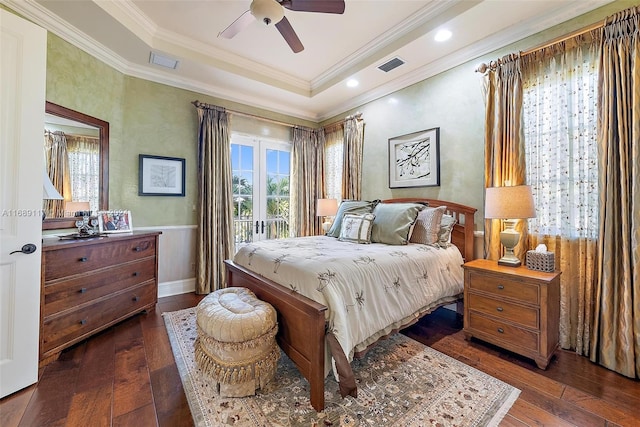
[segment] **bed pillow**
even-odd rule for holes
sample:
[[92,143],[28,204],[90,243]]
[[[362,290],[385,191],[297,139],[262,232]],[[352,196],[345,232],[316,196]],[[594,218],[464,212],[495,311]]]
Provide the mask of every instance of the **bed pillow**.
[[445,205],[435,208],[427,207],[420,211],[417,217],[417,219],[410,238],[410,242],[414,243],[427,244],[432,245],[438,242],[441,225],[441,220],[446,209]]
[[409,234],[412,226],[415,222],[419,212],[426,207],[422,204],[414,203],[378,203],[372,212],[375,216],[372,232],[371,241],[377,243],[383,243],[393,245],[407,245],[409,238]]
[[440,229],[438,235],[438,240],[437,242],[440,247],[447,248],[451,245],[451,236],[453,228],[457,221],[453,216],[444,214],[442,217],[440,225]]
[[336,214],[332,225],[326,235],[332,237],[338,238],[340,235],[342,219],[345,214],[360,214],[371,213],[379,200],[369,201],[343,200],[341,203]]
[[343,241],[365,244],[371,243],[371,235],[372,227],[375,216],[370,213],[360,215],[352,214],[345,214],[342,219],[340,234],[338,240]]

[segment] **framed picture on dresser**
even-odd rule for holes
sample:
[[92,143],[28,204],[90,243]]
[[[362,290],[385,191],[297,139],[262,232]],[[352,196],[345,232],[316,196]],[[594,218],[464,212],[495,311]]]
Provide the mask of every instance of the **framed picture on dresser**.
[[440,186],[439,139],[439,128],[433,128],[389,139],[389,188],[400,188],[434,186]]
[[102,233],[120,233],[133,232],[131,213],[130,211],[121,211],[102,211],[98,212],[99,232]]

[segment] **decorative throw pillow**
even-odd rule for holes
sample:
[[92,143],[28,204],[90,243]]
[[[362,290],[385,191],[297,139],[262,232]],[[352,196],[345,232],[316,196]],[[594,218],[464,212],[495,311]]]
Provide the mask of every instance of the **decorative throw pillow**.
[[426,206],[418,203],[378,203],[372,212],[375,216],[372,232],[371,241],[377,243],[383,243],[393,245],[406,245],[409,240],[409,233],[412,226],[415,222],[418,214]]
[[368,201],[344,200],[341,203],[336,214],[332,225],[326,235],[332,237],[339,237],[340,235],[342,219],[345,214],[360,214],[371,213],[374,208],[379,201],[380,200]]
[[371,235],[372,227],[375,216],[370,213],[360,215],[350,214],[346,214],[343,216],[339,238],[340,241],[344,241],[367,244],[371,243]]
[[419,212],[413,231],[411,235],[410,242],[424,244],[434,244],[438,242],[438,240],[441,224],[441,220],[446,209],[444,205],[436,208],[428,207]]
[[448,248],[451,244],[451,236],[453,228],[457,221],[453,216],[449,215],[443,215],[441,220],[439,233],[438,234],[438,239],[437,241],[438,245],[444,248]]

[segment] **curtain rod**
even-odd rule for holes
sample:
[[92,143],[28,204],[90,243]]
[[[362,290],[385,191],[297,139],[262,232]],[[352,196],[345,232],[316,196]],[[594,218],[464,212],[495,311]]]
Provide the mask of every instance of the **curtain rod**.
[[579,29],[569,33],[562,36],[557,37],[543,44],[537,46],[533,48],[520,52],[521,56],[529,55],[538,51],[570,39],[577,36],[584,34],[597,29],[604,27],[605,21],[603,21],[592,24]]
[[[256,115],[252,114],[225,108],[225,111],[236,115],[242,116],[259,120],[289,127],[294,127],[299,126],[293,124],[275,120]],[[197,107],[200,102],[196,100],[197,101],[192,101],[192,104]]]

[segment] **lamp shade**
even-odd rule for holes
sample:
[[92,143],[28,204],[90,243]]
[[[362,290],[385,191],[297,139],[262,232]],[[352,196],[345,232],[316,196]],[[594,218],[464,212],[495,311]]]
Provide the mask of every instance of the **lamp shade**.
[[502,219],[511,219],[534,218],[536,215],[533,198],[530,185],[521,185],[519,186],[514,186],[494,187],[486,188],[485,207],[485,218]]
[[338,204],[336,199],[317,199],[317,216],[334,216],[337,212],[338,208]]
[[44,170],[43,172],[43,200],[62,200],[63,198],[58,191],[57,191],[48,175]]

